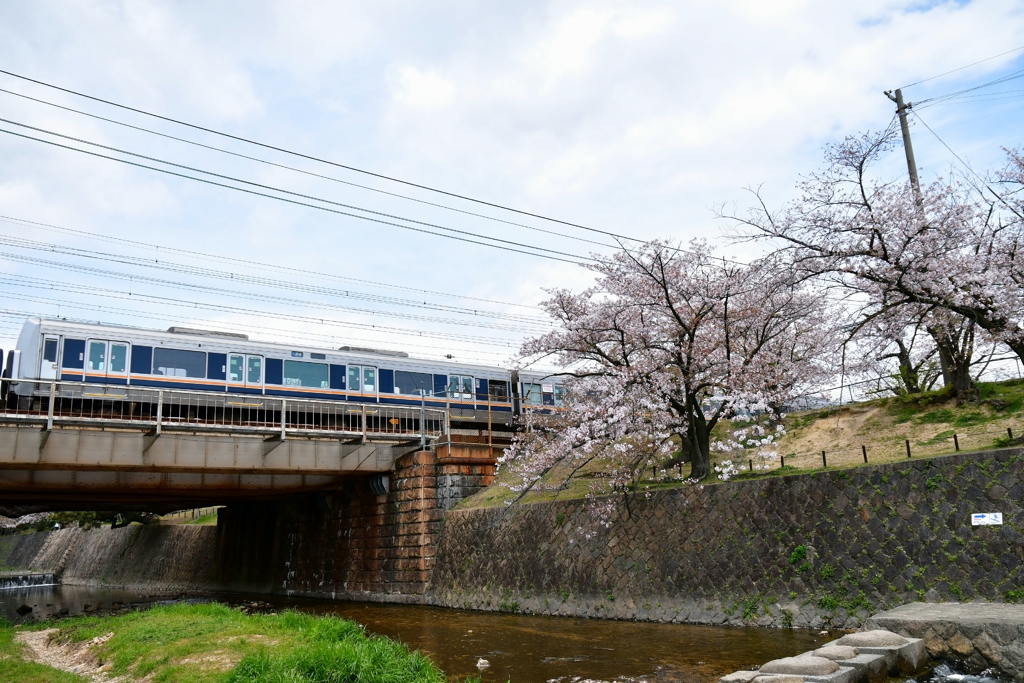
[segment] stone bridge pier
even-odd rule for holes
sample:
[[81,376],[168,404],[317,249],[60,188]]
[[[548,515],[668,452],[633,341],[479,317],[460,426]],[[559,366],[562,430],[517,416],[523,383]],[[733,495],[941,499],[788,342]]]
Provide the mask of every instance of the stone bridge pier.
[[337,491],[314,493],[279,500],[233,503],[221,509],[218,520],[214,583],[241,591],[336,599],[413,603],[422,602],[434,562],[443,513],[463,499],[494,482],[496,461],[474,448],[439,448],[439,452],[419,451],[398,458],[385,491],[371,480],[351,481]]

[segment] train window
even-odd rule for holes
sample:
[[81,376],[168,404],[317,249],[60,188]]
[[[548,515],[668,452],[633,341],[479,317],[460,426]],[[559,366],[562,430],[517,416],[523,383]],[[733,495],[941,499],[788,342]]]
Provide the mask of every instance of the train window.
[[243,380],[243,374],[244,356],[240,355],[230,355],[229,360],[228,379],[230,382],[241,383]]
[[258,384],[262,383],[262,357],[256,356],[249,356],[247,360],[247,369],[246,382],[249,384]]
[[56,363],[57,361],[58,347],[58,340],[54,338],[47,338],[44,343],[43,354],[43,360],[47,362]]
[[450,375],[449,380],[448,392],[450,397],[465,400],[472,400],[474,397],[474,378],[470,376]]
[[368,367],[363,367],[363,391],[366,393],[376,393],[376,368]]
[[87,371],[92,372],[106,372],[106,342],[98,341],[90,341],[89,346],[87,366]]
[[543,405],[543,396],[541,384],[523,383],[523,397],[526,404],[530,406],[538,406]]
[[329,388],[329,366],[325,364],[284,360],[283,381],[284,386],[297,387]]
[[358,366],[352,366],[350,365],[348,369],[348,391],[357,392],[361,391],[361,368]]
[[489,395],[491,401],[502,402],[506,402],[509,400],[508,387],[508,383],[503,381],[495,380],[489,380]]
[[432,395],[433,385],[433,378],[431,374],[402,371],[395,371],[394,377],[395,393],[400,394],[420,396],[421,389],[427,395]]
[[206,356],[205,352],[163,348],[159,347],[153,349],[153,374],[174,377],[205,378],[207,366]]
[[553,393],[554,397],[554,404],[557,406],[562,406],[564,399],[564,390],[562,384],[555,384]]
[[127,367],[128,345],[121,343],[111,343],[110,348],[110,372],[117,373],[124,373]]

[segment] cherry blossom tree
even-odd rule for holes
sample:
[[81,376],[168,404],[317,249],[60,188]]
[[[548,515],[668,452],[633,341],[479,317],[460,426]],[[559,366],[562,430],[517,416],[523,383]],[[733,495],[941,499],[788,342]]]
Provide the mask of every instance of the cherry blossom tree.
[[[790,397],[815,387],[831,372],[830,355],[837,347],[838,332],[830,326],[825,301],[808,287],[792,282],[789,271],[772,259],[742,266],[715,257],[704,242],[693,242],[684,250],[663,242],[653,242],[636,251],[625,250],[587,266],[598,275],[596,285],[580,293],[554,289],[544,307],[556,322],[556,329],[523,345],[524,359],[554,358],[566,379],[564,410],[556,417],[539,418],[513,442],[501,462],[523,480],[512,488],[522,494],[544,481],[564,485],[584,470],[596,471],[602,491],[634,491],[641,474],[684,448],[689,455],[693,480],[712,476],[711,451],[771,447],[782,408]],[[713,431],[726,420],[732,429],[715,439]]]
[[[1016,203],[988,198],[962,178],[935,181],[916,194],[907,183],[884,182],[872,175],[872,167],[898,140],[892,128],[884,133],[851,137],[825,149],[825,167],[799,184],[800,197],[778,212],[771,211],[756,191],[755,207],[746,215],[719,213],[739,223],[742,237],[769,241],[777,247],[777,254],[789,260],[800,276],[859,294],[853,298],[862,324],[901,308],[928,312],[927,328],[937,348],[945,381],[962,397],[972,390],[969,370],[976,328],[984,332],[992,342],[1006,344],[1024,361],[1024,272],[1021,261],[1022,226],[1019,196]],[[1021,156],[1012,152],[1003,180],[1010,185],[1024,179]]]

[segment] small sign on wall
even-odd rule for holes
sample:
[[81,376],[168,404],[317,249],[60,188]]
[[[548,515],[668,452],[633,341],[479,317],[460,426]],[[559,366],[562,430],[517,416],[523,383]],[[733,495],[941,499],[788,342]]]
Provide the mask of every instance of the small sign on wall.
[[1003,521],[1002,512],[993,512],[991,513],[975,513],[971,515],[972,526],[989,525],[1002,525]]

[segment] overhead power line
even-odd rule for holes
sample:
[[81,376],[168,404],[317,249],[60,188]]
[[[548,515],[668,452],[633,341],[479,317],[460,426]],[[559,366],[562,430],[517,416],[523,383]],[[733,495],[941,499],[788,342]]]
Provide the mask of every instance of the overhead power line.
[[131,246],[137,248],[154,250],[160,253],[172,253],[205,260],[209,260],[271,270],[338,282],[349,282],[368,286],[427,295],[537,310],[541,310],[534,306],[438,291],[348,277],[256,261],[236,258],[116,237],[14,217],[0,215],[0,222],[8,222],[14,224],[85,237],[91,240],[98,240]]
[[[569,259],[592,260],[588,257],[526,244],[397,216],[316,197],[176,163],[92,142],[1,118],[4,122],[58,137],[167,165],[262,189],[384,217],[439,229],[453,234],[444,234],[391,221],[329,208],[245,188],[214,181],[143,164],[3,129],[0,132],[49,145],[178,177],[311,208],[413,231],[518,253],[577,264]],[[480,242],[481,239],[498,243]]]
[[0,92],[59,109],[145,133],[243,159],[325,180],[397,198],[462,214],[555,236],[561,237],[599,246],[615,248],[615,246],[577,236],[503,219],[421,199],[360,184],[251,156],[138,126],[116,120],[0,88]]
[[986,58],[942,73],[931,77],[925,78],[910,84],[902,86],[901,89],[904,89],[954,73],[977,65],[1024,49],[1024,45]]
[[1012,212],[1020,218],[1024,219],[1016,208],[995,191],[987,181],[974,171],[972,167],[963,160],[923,119],[917,111],[911,111],[914,115],[951,154],[959,161],[961,165],[981,183],[983,187],[989,191],[995,198]]
[[970,92],[1024,77],[1024,69],[1021,69],[982,84],[959,90],[942,95],[929,98],[913,103],[913,107],[917,109],[927,108],[927,106],[932,106],[936,103],[958,97]]
[[118,108],[208,133],[282,153],[412,187],[482,205],[580,229],[624,240],[643,243],[642,240],[602,230],[491,202],[378,173],[306,154],[213,129],[115,102],[5,70],[0,69],[0,73],[28,82]]

